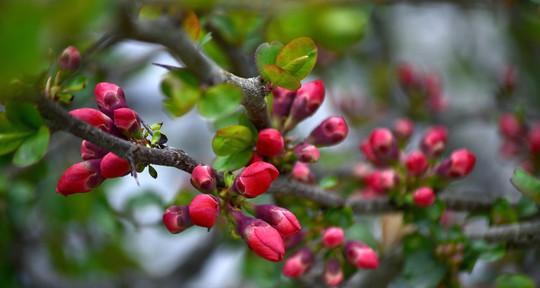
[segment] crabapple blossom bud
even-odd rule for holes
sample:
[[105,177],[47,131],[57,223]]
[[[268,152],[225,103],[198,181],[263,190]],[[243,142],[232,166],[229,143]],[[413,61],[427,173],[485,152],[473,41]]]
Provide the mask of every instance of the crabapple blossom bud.
[[322,239],[323,245],[327,248],[333,248],[338,246],[342,244],[344,240],[345,237],[343,229],[339,227],[329,227],[324,231]]
[[369,144],[373,152],[377,158],[384,159],[396,159],[398,155],[398,151],[396,139],[390,130],[386,128],[377,128],[372,131],[369,137]]
[[325,282],[328,286],[333,287],[338,286],[343,280],[343,271],[341,265],[339,261],[335,259],[332,259],[327,262],[326,263],[324,273],[324,278]]
[[287,90],[287,89],[279,87],[275,87],[272,91],[273,97],[273,107],[272,114],[279,118],[284,118],[288,117],[291,107],[296,95],[296,91]]
[[317,146],[330,146],[335,145],[339,143],[345,139],[348,133],[348,127],[343,117],[336,116],[332,116],[322,121],[310,134],[307,141],[308,142]]
[[312,163],[318,161],[320,154],[319,149],[315,146],[311,144],[306,143],[303,143],[296,145],[294,149],[294,152],[298,160],[299,161],[307,163]]
[[95,86],[94,93],[98,108],[106,114],[112,116],[115,109],[127,107],[123,89],[117,85],[112,83],[104,82],[100,82]]
[[137,113],[133,110],[129,108],[118,108],[113,111],[113,120],[114,124],[118,130],[127,136],[133,136],[136,132],[140,130],[141,126],[140,125],[140,121]]
[[264,220],[277,230],[282,236],[290,236],[295,234],[301,230],[301,226],[295,215],[287,209],[278,206],[272,205],[257,205],[255,209],[255,216],[260,219]]
[[442,86],[439,75],[435,73],[426,73],[423,80],[424,88],[425,89],[427,93],[429,98],[442,98]]
[[433,95],[429,97],[428,102],[429,107],[432,111],[436,112],[440,112],[446,110],[447,106],[448,108],[448,103],[446,98],[441,94],[437,94],[439,95]]
[[239,210],[232,213],[237,223],[237,231],[247,243],[249,248],[255,253],[261,257],[270,261],[277,262],[282,261],[285,251],[284,244],[280,233],[268,223],[260,219],[256,219],[245,216]]
[[106,150],[84,139],[81,143],[81,158],[84,160],[98,159],[103,157],[103,156],[107,154]]
[[524,127],[517,117],[514,115],[510,113],[506,113],[502,115],[501,116],[499,120],[499,129],[501,134],[505,137],[511,139],[516,139],[522,136],[525,131]]
[[204,193],[209,193],[216,189],[217,182],[216,175],[212,167],[204,165],[197,165],[193,170],[191,174],[191,182],[194,187],[198,190]]
[[420,176],[424,174],[428,168],[429,164],[426,156],[420,151],[414,151],[412,152],[406,156],[405,161],[405,165],[407,169],[408,174],[412,175],[413,176]]
[[414,130],[414,122],[408,119],[404,118],[400,119],[399,119],[394,122],[393,131],[396,136],[400,139],[407,139],[413,134]]
[[307,248],[302,248],[286,260],[285,264],[282,271],[285,276],[291,278],[296,278],[300,277],[306,273],[311,267],[314,261],[314,256],[312,252]]
[[361,151],[364,155],[366,159],[367,160],[376,165],[379,165],[383,163],[383,161],[376,156],[369,142],[370,142],[369,139],[365,139],[360,143],[359,147]]
[[258,154],[269,157],[273,157],[278,155],[282,153],[284,149],[284,140],[281,134],[277,129],[271,128],[260,130],[256,144],[256,150]]
[[77,193],[89,192],[92,189],[96,187],[104,181],[99,172],[100,161],[98,158],[93,160],[89,160],[77,163],[68,168],[62,175],[59,180],[56,187],[56,192],[66,196]]
[[325,92],[324,82],[321,80],[316,80],[309,82],[305,83],[296,91],[296,95],[292,104],[290,111],[290,116],[293,122],[297,123],[301,121],[314,114],[320,106],[324,100]]
[[467,149],[460,149],[453,152],[452,153],[449,158],[445,159],[437,168],[437,172],[441,175],[451,178],[460,178],[470,174],[474,167],[476,162],[476,156]]
[[530,129],[528,133],[527,140],[530,153],[536,156],[536,155],[540,155],[540,123],[534,123]]
[[75,71],[73,70],[77,70],[80,66],[81,55],[77,48],[73,46],[68,46],[61,54],[59,60],[59,64],[61,68],[61,69]]
[[428,156],[437,156],[441,154],[446,147],[447,139],[447,128],[440,126],[434,126],[427,130],[423,136],[421,143],[421,148],[424,153]]
[[367,186],[373,189],[377,192],[385,192],[392,189],[397,185],[399,181],[399,177],[397,173],[392,169],[386,169],[382,170],[378,170],[373,172],[369,175],[365,177],[364,181]]
[[194,197],[189,206],[189,215],[193,224],[204,227],[210,228],[214,225],[219,213],[219,204],[215,197],[211,195],[207,194],[199,194]]
[[96,109],[90,108],[79,108],[81,109],[76,109],[69,112],[70,115],[91,125],[104,131],[110,132],[113,124],[112,120],[106,115],[100,111]]
[[401,63],[397,68],[397,72],[399,81],[402,86],[406,88],[409,88],[417,84],[418,84],[418,78],[417,73],[412,65],[408,63]]
[[421,207],[426,207],[432,205],[434,202],[436,197],[434,191],[429,187],[423,187],[419,188],[413,192],[413,201],[416,206]]
[[240,194],[247,198],[253,198],[267,191],[271,184],[279,175],[279,171],[271,164],[262,161],[258,161],[253,163],[248,166],[236,177],[234,185],[236,191]]
[[365,269],[377,269],[379,262],[378,257],[375,251],[370,247],[358,241],[348,241],[345,246],[344,252],[347,259],[351,264],[358,268]]
[[187,206],[181,206],[173,205],[168,207],[164,213],[162,219],[163,223],[169,232],[174,234],[179,233],[192,226],[192,223],[189,215],[189,211]]
[[301,182],[304,182],[308,183],[313,181],[314,177],[308,164],[301,162],[297,161],[293,167],[291,174],[294,179]]
[[127,175],[131,170],[130,165],[128,161],[109,151],[102,159],[100,166],[100,172],[102,176],[107,179],[112,178],[121,177]]

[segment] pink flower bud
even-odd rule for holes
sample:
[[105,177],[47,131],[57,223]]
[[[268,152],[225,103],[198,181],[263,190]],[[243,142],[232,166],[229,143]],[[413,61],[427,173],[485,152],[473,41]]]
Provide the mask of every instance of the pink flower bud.
[[413,134],[414,130],[414,122],[408,119],[404,118],[400,119],[399,119],[394,122],[393,131],[396,136],[401,139],[408,139]]
[[77,163],[68,168],[62,175],[59,180],[56,188],[56,192],[66,196],[77,193],[81,193],[88,192],[103,182],[103,179],[100,175],[99,170],[100,160],[89,160]]
[[335,259],[331,259],[326,263],[324,273],[324,278],[325,282],[328,286],[333,287],[338,286],[343,280],[343,273],[341,265],[339,261]]
[[84,160],[98,159],[101,158],[107,154],[106,150],[86,140],[83,140],[81,144],[81,158]]
[[366,159],[367,160],[376,165],[380,165],[384,162],[376,156],[369,142],[370,142],[369,139],[365,139],[365,140],[361,142],[359,147],[361,151]]
[[386,128],[377,128],[372,131],[369,137],[369,144],[375,156],[380,159],[388,160],[392,160],[398,158],[398,151],[396,139],[390,130]]
[[215,197],[211,195],[207,194],[198,194],[192,201],[189,206],[189,215],[191,220],[193,224],[204,227],[210,228],[214,225],[219,213],[219,204]]
[[284,140],[281,134],[277,129],[271,128],[267,128],[259,132],[258,138],[256,144],[256,149],[259,154],[264,156],[271,157],[277,156],[283,152],[284,148]]
[[306,273],[311,267],[314,261],[314,256],[312,252],[307,248],[302,248],[286,260],[285,264],[282,271],[285,276],[291,278],[296,278],[300,277]]
[[362,162],[354,166],[353,172],[352,173],[355,178],[361,180],[363,180],[373,172],[373,170],[372,166],[366,163]]
[[435,202],[435,198],[436,198],[434,191],[429,187],[422,187],[420,188],[419,188],[413,192],[413,201],[416,206],[421,207],[427,207],[431,205]]
[[124,92],[120,87],[115,84],[106,82],[99,82],[95,87],[94,93],[97,104],[99,109],[108,115],[112,116],[115,109],[127,107],[125,98]]
[[301,230],[301,226],[295,215],[287,209],[273,205],[257,205],[255,209],[256,217],[265,221],[273,227],[283,236],[290,236],[295,234]]
[[442,98],[442,86],[439,75],[435,73],[426,73],[424,76],[424,87],[429,98]]
[[198,190],[204,193],[210,193],[216,189],[217,183],[216,175],[213,169],[209,166],[201,165],[197,165],[193,170],[191,174],[191,182],[194,187]]
[[338,227],[329,227],[324,231],[322,239],[323,245],[327,248],[333,248],[338,246],[342,244],[344,240],[345,237],[343,229]]
[[505,139],[502,144],[500,148],[500,152],[502,157],[506,158],[510,158],[516,155],[520,152],[520,147],[518,142],[517,144],[515,140]]
[[378,170],[373,172],[365,178],[364,183],[369,187],[373,189],[377,192],[385,192],[390,190],[397,185],[399,181],[399,177],[396,172],[392,169],[386,169],[384,170]]
[[429,164],[426,156],[420,151],[414,151],[412,152],[406,156],[405,160],[405,164],[407,169],[408,174],[412,175],[413,176],[421,176],[425,173],[428,168]]
[[444,150],[446,146],[447,140],[447,128],[440,126],[434,126],[426,131],[421,141],[421,148],[424,153],[429,156],[437,156],[441,154]]
[[401,63],[397,68],[397,72],[399,81],[402,86],[406,88],[409,88],[413,86],[418,84],[418,78],[417,73],[412,65],[408,63]]
[[343,117],[333,116],[326,119],[319,124],[310,134],[307,142],[308,142],[317,146],[330,146],[335,145],[339,143],[345,139],[348,133],[348,127]]
[[113,124],[111,119],[106,115],[100,111],[96,109],[90,108],[79,108],[81,109],[76,109],[69,112],[72,116],[89,124],[104,131],[110,132]]
[[348,241],[345,246],[345,255],[348,261],[353,265],[358,268],[365,269],[376,269],[379,263],[377,254],[372,248],[358,241]]
[[234,186],[237,192],[247,198],[253,198],[267,191],[273,181],[279,176],[279,172],[273,165],[263,161],[259,161],[251,164],[248,166],[236,177]]
[[109,151],[102,159],[100,166],[100,172],[102,176],[107,179],[110,178],[122,177],[130,173],[131,169],[128,161]]
[[311,144],[306,143],[303,143],[296,145],[294,149],[294,152],[298,160],[299,161],[307,163],[310,163],[318,161],[320,154],[319,149],[315,146]]
[[113,118],[114,124],[119,131],[123,134],[127,136],[132,136],[141,129],[140,122],[138,115],[135,111],[129,108],[118,108],[113,111]]
[[173,205],[168,207],[164,213],[162,219],[163,223],[169,232],[175,234],[179,233],[192,226],[191,220],[189,216],[188,206],[179,206]]
[[297,181],[309,183],[314,181],[314,177],[308,164],[301,162],[297,161],[293,167],[291,174],[293,179],[297,180]]
[[279,118],[285,118],[289,116],[290,109],[296,95],[296,91],[287,90],[287,89],[279,87],[275,87],[272,91],[273,97],[273,107],[272,114]]
[[296,92],[296,96],[292,104],[290,112],[290,116],[295,123],[299,122],[314,114],[320,106],[324,100],[325,92],[324,82],[321,80],[315,80],[310,82],[304,83]]
[[527,139],[529,150],[532,155],[540,155],[540,123],[534,123],[531,128],[528,134]]
[[283,240],[279,232],[269,224],[263,220],[247,217],[240,212],[237,211],[232,213],[236,220],[238,232],[247,243],[250,249],[259,256],[270,261],[277,262],[281,261],[283,259],[285,251]]
[[437,95],[433,95],[429,97],[428,102],[429,108],[434,112],[440,112],[446,110],[446,109],[448,106],[448,102],[446,98],[441,94]]
[[467,149],[460,149],[453,152],[452,153],[449,158],[445,159],[439,166],[436,171],[441,175],[451,178],[460,178],[470,174],[474,167],[476,162],[476,156]]
[[515,139],[519,138],[524,134],[525,130],[525,128],[515,115],[508,113],[506,113],[501,116],[499,120],[499,129],[501,134],[505,137],[511,139]]
[[72,46],[68,46],[61,54],[59,60],[59,64],[62,70],[69,70],[73,71],[78,69],[80,67],[81,57],[80,53],[76,47]]

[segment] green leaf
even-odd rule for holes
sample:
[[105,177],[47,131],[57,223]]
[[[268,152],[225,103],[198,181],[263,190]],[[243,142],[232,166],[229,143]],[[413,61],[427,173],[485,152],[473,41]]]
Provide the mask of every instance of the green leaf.
[[518,214],[519,217],[529,217],[534,215],[538,212],[538,208],[532,200],[527,197],[521,197],[517,204],[517,207],[516,207]]
[[408,284],[412,287],[419,288],[437,287],[440,282],[446,273],[446,267],[438,261],[435,258],[429,250],[419,250],[414,252],[406,257],[402,276],[407,284]]
[[36,107],[30,103],[24,102],[18,102],[12,101],[7,103],[5,109],[8,121],[13,125],[22,126],[30,129],[35,130],[39,129],[43,124],[43,120],[40,115]]
[[290,90],[297,90],[300,86],[300,80],[299,80],[288,72],[281,68],[276,65],[270,64],[272,65],[264,65],[263,68],[262,74],[267,75],[267,80],[273,84]]
[[251,146],[254,140],[253,134],[249,128],[241,125],[233,125],[217,130],[212,143],[212,147],[215,154],[220,156],[224,156],[236,153],[245,150]]
[[277,56],[275,64],[289,73],[298,80],[301,80],[309,74],[315,65],[317,58],[317,48],[313,40],[307,37],[301,37],[293,40],[283,47]]
[[233,171],[245,166],[251,158],[252,154],[252,150],[246,150],[226,156],[218,156],[215,160],[212,167],[218,171]]
[[198,82],[194,75],[184,70],[172,71],[168,73],[161,83],[161,91],[165,94],[166,98],[163,103],[165,110],[173,116],[179,117],[190,111],[200,97],[199,83]]
[[262,77],[266,80],[271,81],[269,76],[263,69],[265,65],[271,65],[275,64],[277,56],[281,50],[283,46],[281,42],[273,41],[275,42],[261,44],[257,49],[255,53],[256,65]]
[[355,223],[347,229],[345,231],[347,239],[360,241],[368,245],[373,248],[377,248],[377,241],[374,237],[372,232],[369,226],[366,221],[360,221],[357,223]]
[[155,179],[158,177],[158,174],[154,167],[150,165],[148,165],[148,171],[150,176]]
[[538,204],[540,203],[540,179],[535,178],[524,170],[520,168],[515,170],[511,180],[512,183],[521,193],[530,198]]
[[496,288],[513,288],[517,287],[522,288],[534,288],[535,286],[534,282],[532,279],[525,275],[521,274],[509,274],[505,275],[501,275],[497,277],[496,282]]
[[14,155],[13,159],[13,163],[18,166],[22,167],[31,165],[35,163],[40,160],[44,156],[47,151],[48,146],[49,142],[50,134],[48,127],[42,126],[38,131],[38,132],[31,136],[26,139],[19,148]]
[[0,113],[0,156],[11,152],[18,148],[24,140],[26,138],[33,134],[34,132],[23,127],[15,126],[8,122],[5,113]]
[[214,119],[218,118],[233,112],[239,105],[243,96],[242,91],[238,87],[227,84],[219,84],[208,89],[202,96],[197,107],[201,115],[207,118]]
[[77,92],[83,90],[86,86],[86,84],[87,80],[85,76],[81,75],[73,79],[67,84],[64,87],[63,91],[66,92]]

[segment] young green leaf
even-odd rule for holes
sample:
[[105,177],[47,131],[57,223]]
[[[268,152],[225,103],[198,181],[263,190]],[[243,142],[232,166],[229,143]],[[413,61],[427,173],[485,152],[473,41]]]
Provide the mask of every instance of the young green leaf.
[[27,138],[21,145],[14,155],[13,159],[13,163],[18,166],[22,167],[31,165],[37,162],[44,156],[47,151],[50,136],[50,132],[47,126],[41,126],[41,128],[33,135]]
[[165,94],[166,98],[163,103],[165,110],[172,115],[176,117],[179,117],[190,111],[199,99],[200,95],[199,84],[195,76],[184,70],[172,71],[167,74],[161,84],[161,91]]
[[245,166],[251,158],[252,154],[252,150],[247,150],[239,152],[226,156],[218,156],[215,160],[212,167],[218,171],[233,171]]
[[307,37],[301,37],[293,40],[283,47],[277,56],[275,64],[284,70],[288,72],[299,81],[306,77],[311,71],[315,65],[317,58],[317,48],[313,40]]
[[43,120],[40,115],[36,107],[30,103],[24,102],[18,102],[12,101],[7,103],[5,108],[7,119],[11,124],[35,130],[39,129],[43,124]]
[[276,65],[263,65],[263,73],[268,76],[268,81],[277,86],[285,88],[291,90],[297,90],[300,86],[300,81],[294,76],[285,70],[281,68]]
[[219,84],[208,89],[202,96],[197,106],[200,114],[206,118],[215,119],[231,113],[237,108],[241,101],[243,96],[242,91],[238,87],[227,84]]
[[224,156],[236,153],[245,150],[251,146],[252,146],[254,139],[252,132],[249,128],[241,125],[235,125],[227,127],[217,130],[212,143],[212,147],[216,155]]
[[271,65],[275,64],[277,56],[283,47],[283,45],[279,42],[273,41],[275,42],[261,44],[257,49],[255,53],[256,63],[258,70],[263,78],[269,81],[271,81],[264,69],[264,65]]
[[535,286],[534,282],[532,279],[525,275],[521,274],[507,274],[505,275],[501,275],[497,277],[495,286],[497,287],[495,288],[513,288],[517,287],[524,288],[534,288]]
[[148,171],[150,176],[155,179],[158,177],[158,174],[154,167],[150,165],[148,165]]
[[540,179],[535,178],[524,170],[519,168],[515,170],[511,180],[512,183],[521,193],[530,198],[538,204],[540,201]]

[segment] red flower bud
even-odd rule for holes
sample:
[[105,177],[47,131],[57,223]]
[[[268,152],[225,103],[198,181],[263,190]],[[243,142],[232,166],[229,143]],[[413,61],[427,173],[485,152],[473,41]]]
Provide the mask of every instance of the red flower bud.
[[435,195],[434,191],[429,187],[422,187],[420,188],[419,188],[413,192],[413,201],[416,206],[421,207],[426,207],[432,205],[435,201],[436,196]]
[[301,230],[301,226],[295,215],[287,209],[273,205],[259,205],[255,207],[256,217],[265,221],[277,230],[283,236],[290,236],[297,233]]
[[240,212],[237,211],[232,213],[237,222],[237,229],[239,233],[247,243],[250,249],[259,256],[270,261],[277,262],[282,261],[285,251],[284,244],[281,236],[279,232],[269,224],[263,220],[247,217]]
[[445,159],[439,166],[436,171],[441,175],[451,178],[460,178],[465,176],[469,174],[473,169],[476,162],[476,156],[467,149],[460,149],[453,152],[452,153],[449,158]]
[[372,248],[358,241],[348,241],[345,246],[345,255],[348,261],[353,265],[358,268],[367,269],[376,269],[379,263],[377,254]]
[[531,128],[528,134],[527,139],[529,149],[530,153],[536,156],[536,155],[540,155],[540,123],[534,123]]
[[122,177],[130,173],[131,169],[130,170],[130,165],[128,161],[109,151],[102,159],[100,166],[100,172],[102,176],[107,179],[110,178]]
[[345,139],[348,133],[348,127],[343,117],[334,116],[328,118],[323,121],[311,132],[307,141],[308,142],[317,146],[328,146],[335,145],[339,143]]
[[301,162],[297,161],[293,167],[291,174],[293,178],[294,179],[301,182],[305,182],[308,183],[313,182],[314,178],[314,177],[308,164]]
[[285,264],[282,271],[285,276],[291,278],[296,278],[300,277],[306,273],[311,267],[314,261],[314,256],[312,252],[307,248],[302,248],[286,260]]
[[273,157],[278,155],[282,153],[284,149],[284,140],[280,132],[273,128],[267,128],[259,132],[258,138],[256,144],[256,149],[259,154],[265,156],[269,157]]
[[296,91],[296,96],[292,104],[290,112],[290,116],[294,123],[297,123],[301,121],[314,114],[320,106],[324,100],[325,90],[324,83],[321,79],[305,83]]
[[193,170],[191,174],[191,184],[198,190],[204,193],[210,193],[216,189],[217,182],[216,175],[213,169],[209,166],[201,165],[197,165]]
[[446,147],[447,139],[447,128],[440,126],[434,126],[426,131],[421,141],[421,148],[424,153],[429,156],[437,156],[441,154]]
[[508,113],[506,113],[501,116],[499,120],[499,129],[501,134],[505,137],[511,139],[516,139],[521,137],[525,131],[525,128],[515,115]]
[[386,128],[377,128],[372,131],[369,137],[369,143],[370,147],[376,157],[382,160],[392,160],[398,158],[398,151],[396,139],[390,130]]
[[403,87],[408,88],[418,84],[418,78],[417,73],[412,65],[408,63],[402,63],[397,67],[397,71],[398,77],[400,83]]
[[81,144],[81,158],[84,160],[98,159],[103,157],[103,156],[107,154],[106,150],[86,140],[83,140]]
[[370,142],[369,139],[365,139],[365,140],[361,142],[359,147],[361,151],[364,155],[366,159],[367,160],[376,165],[380,165],[383,163],[375,154],[369,142]]
[[365,185],[373,189],[377,192],[385,192],[395,187],[399,181],[399,177],[396,172],[392,169],[387,169],[383,170],[378,170],[373,172],[365,178]]
[[192,201],[189,206],[189,215],[193,224],[204,227],[210,228],[214,225],[219,213],[219,204],[215,197],[211,195],[207,194],[198,194]]
[[103,179],[100,175],[99,170],[100,160],[89,160],[77,163],[68,168],[62,175],[59,180],[56,188],[56,192],[66,196],[77,193],[81,193],[88,192],[103,182]]
[[76,47],[72,46],[68,46],[62,53],[60,56],[59,60],[59,64],[62,70],[69,70],[73,71],[78,69],[80,67],[81,57],[80,53]]
[[435,73],[426,73],[424,76],[424,87],[429,98],[442,98],[442,86],[439,75]]
[[407,155],[405,159],[405,163],[407,170],[408,173],[413,176],[421,176],[425,173],[428,168],[429,164],[426,156],[420,151],[414,151]]
[[318,161],[320,154],[319,150],[316,146],[306,143],[302,143],[297,145],[296,145],[294,149],[294,152],[298,160],[299,161],[303,162],[310,163]]
[[168,207],[164,213],[162,219],[163,223],[170,233],[174,234],[179,233],[192,226],[191,220],[189,216],[188,206],[179,206],[173,205]]
[[119,108],[114,110],[113,114],[114,124],[118,130],[127,136],[133,136],[136,132],[140,130],[140,121],[137,113],[133,110],[129,108]]
[[247,198],[253,198],[267,191],[273,181],[279,176],[279,172],[273,165],[263,161],[259,161],[251,164],[248,166],[236,177],[234,186],[237,192]]
[[115,109],[127,107],[124,92],[120,87],[115,84],[106,82],[99,82],[95,87],[94,93],[97,104],[100,110],[108,115],[112,116],[113,112]]
[[399,119],[394,122],[393,131],[396,136],[401,139],[407,139],[413,134],[414,130],[414,122],[408,119],[402,118],[403,119]]
[[335,259],[331,259],[326,263],[324,272],[324,276],[325,282],[328,286],[333,287],[337,286],[342,282],[343,278],[343,273],[341,265],[339,261]]
[[323,245],[327,248],[333,248],[338,246],[342,244],[344,240],[345,237],[343,229],[338,227],[329,227],[324,231],[322,239]]
[[104,131],[110,132],[113,124],[111,119],[106,115],[100,111],[96,109],[90,108],[79,108],[81,109],[76,109],[69,112],[72,116],[87,123]]
[[502,144],[500,148],[500,153],[502,157],[507,158],[512,158],[510,157],[517,155],[520,151],[520,147],[518,142],[517,144],[515,140],[504,139]]
[[433,95],[429,97],[428,102],[429,108],[434,112],[440,112],[446,110],[447,106],[448,108],[448,103],[446,99],[447,98],[444,98],[442,94],[438,94],[440,95]]
[[283,118],[288,117],[292,104],[296,95],[296,91],[287,90],[287,89],[279,87],[275,87],[272,91],[273,97],[273,107],[272,114],[279,118]]

